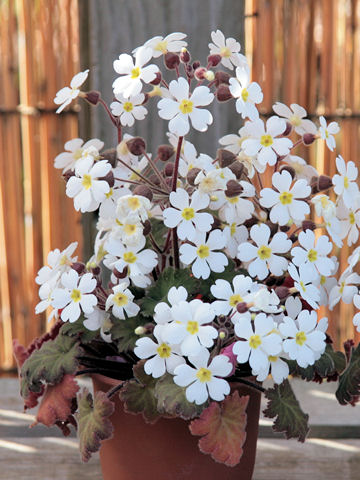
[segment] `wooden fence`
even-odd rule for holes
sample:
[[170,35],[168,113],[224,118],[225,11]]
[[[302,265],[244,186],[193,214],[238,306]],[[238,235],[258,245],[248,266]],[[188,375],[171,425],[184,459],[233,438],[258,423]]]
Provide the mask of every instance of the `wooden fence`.
[[[63,248],[72,241],[81,238],[80,217],[74,212],[73,202],[64,195],[64,187],[59,171],[53,168],[53,159],[63,148],[64,142],[79,135],[75,108],[59,116],[55,115],[52,100],[57,90],[69,82],[74,73],[79,72],[78,0],[0,0],[0,251],[0,369],[10,369],[13,365],[11,339],[15,337],[25,344],[47,327],[44,316],[35,316],[34,307],[37,301],[37,288],[34,282],[36,272],[46,260],[48,251],[56,247]],[[270,115],[273,102],[298,103],[305,107],[312,116],[324,115],[341,123],[341,133],[338,137],[338,151],[347,160],[358,162],[360,143],[360,0],[245,0],[246,52],[252,63],[253,78],[261,84],[264,92],[262,113]],[[352,306],[342,306],[329,315],[331,332],[338,343],[354,334],[350,316],[352,312]],[[301,153],[331,176],[335,171],[335,157],[320,142]],[[348,252],[346,247],[338,253],[343,265]],[[220,15],[227,15],[231,10],[231,0],[225,0],[230,10],[218,11]],[[223,25],[219,16],[218,27]]]
[[44,316],[35,316],[34,308],[38,300],[34,276],[46,260],[48,250],[55,248],[64,248],[71,241],[81,238],[80,217],[74,212],[72,200],[64,196],[64,183],[60,178],[61,172],[53,168],[53,158],[62,151],[64,142],[78,135],[77,116],[72,112],[57,116],[52,101],[57,91],[68,82],[79,69],[78,38],[78,13],[76,0],[0,0],[0,173],[1,177],[0,190],[0,369],[10,369],[13,365],[11,340],[13,336],[26,344],[47,328]]

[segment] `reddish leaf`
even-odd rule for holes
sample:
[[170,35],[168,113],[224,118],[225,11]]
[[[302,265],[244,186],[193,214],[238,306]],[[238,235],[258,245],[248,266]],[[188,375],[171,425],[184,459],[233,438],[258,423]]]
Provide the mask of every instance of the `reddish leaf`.
[[208,408],[204,410],[199,418],[191,422],[189,427],[192,434],[204,436],[199,441],[199,445],[200,451],[206,454],[210,454],[215,461],[222,463],[228,466],[234,466],[238,464],[243,453],[243,446],[246,439],[246,431],[245,431],[247,420],[246,410],[250,396],[242,396],[241,398],[236,390],[232,395],[228,396],[222,403],[212,402]]
[[79,387],[73,375],[68,374],[63,377],[61,382],[55,385],[47,385],[46,389],[39,408],[34,425],[41,423],[49,427],[59,422],[66,422],[69,416],[73,413],[72,411],[73,401],[79,389]]

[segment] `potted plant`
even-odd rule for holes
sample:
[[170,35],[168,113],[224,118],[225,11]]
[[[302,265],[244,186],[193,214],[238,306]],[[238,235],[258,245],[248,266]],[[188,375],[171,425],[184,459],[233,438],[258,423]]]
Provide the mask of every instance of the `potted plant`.
[[[36,314],[52,308],[53,329],[27,348],[13,342],[20,369],[21,391],[27,409],[40,403],[36,422],[58,426],[68,436],[71,424],[77,429],[82,458],[86,462],[99,447],[105,480],[148,478],[251,478],[254,466],[261,392],[269,400],[264,415],[274,419],[274,430],[303,442],[309,430],[308,417],[301,409],[288,380],[289,374],[313,382],[338,381],[336,396],[341,404],[354,404],[360,397],[360,347],[350,340],[345,345],[345,353],[333,349],[326,318],[318,318],[318,307],[327,305],[332,309],[340,300],[360,306],[358,288],[360,276],[354,271],[360,259],[359,247],[351,253],[345,270],[339,273],[335,254],[345,240],[350,247],[357,241],[360,222],[356,165],[337,156],[338,173],[331,178],[320,173],[296,154],[299,146],[323,141],[333,151],[339,126],[320,117],[320,127],[311,121],[301,106],[275,103],[273,116],[261,121],[257,108],[263,97],[260,86],[250,80],[249,67],[237,41],[214,31],[205,67],[192,59],[183,33],[153,38],[130,54],[121,54],[115,62],[114,101],[108,106],[97,91],[80,91],[89,71],[81,72],[55,96],[59,114],[76,96],[104,107],[118,135],[117,148],[103,151],[103,141],[71,139],[55,160],[55,167],[63,170],[67,193],[78,212],[98,212],[94,255],[83,264],[75,255],[76,241],[63,251],[53,250],[36,278],[40,299]],[[187,136],[191,129],[206,132],[214,120],[207,106],[214,101],[235,101],[236,110],[245,122],[238,133],[221,137],[219,150],[211,156],[197,152]],[[147,109],[155,102],[160,118],[168,121],[168,143],[159,146],[155,154],[148,153],[145,140],[122,131],[147,117]],[[94,393],[79,388],[77,377],[88,374],[94,379]],[[168,73],[163,73],[153,60],[162,57]],[[274,386],[265,389],[262,383],[270,374]],[[360,332],[360,321],[357,313],[352,321]]]

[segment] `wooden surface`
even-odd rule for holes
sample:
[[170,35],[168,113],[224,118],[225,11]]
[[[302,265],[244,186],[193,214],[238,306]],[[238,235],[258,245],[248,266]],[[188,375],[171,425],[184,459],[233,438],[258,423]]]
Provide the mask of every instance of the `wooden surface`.
[[[358,480],[360,467],[360,407],[341,407],[333,397],[334,384],[326,384],[319,386],[296,381],[293,385],[304,411],[310,414],[311,423],[316,425],[319,433],[331,425],[339,438],[321,438],[310,436],[303,445],[295,440],[288,440],[270,437],[269,419],[261,419],[261,433],[258,443],[256,466],[253,480],[316,480]],[[29,480],[100,480],[101,476],[98,455],[94,456],[87,465],[80,462],[76,437],[66,438],[62,437],[56,428],[50,429],[38,426],[32,429],[27,428],[35,418],[31,415],[22,413],[22,407],[18,392],[18,384],[16,379],[0,379],[0,480],[10,480],[18,478]],[[352,427],[358,438],[341,438],[341,433],[344,427]],[[82,385],[90,386],[89,381],[81,380]]]

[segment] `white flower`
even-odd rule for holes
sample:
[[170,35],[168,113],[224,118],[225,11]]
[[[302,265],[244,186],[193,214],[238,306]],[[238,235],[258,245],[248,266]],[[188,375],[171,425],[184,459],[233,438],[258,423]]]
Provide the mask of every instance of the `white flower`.
[[[143,47],[152,49],[152,57],[157,58],[169,52],[179,52],[187,46],[187,42],[183,41],[184,38],[186,38],[186,34],[179,32],[175,32],[170,34],[165,37],[160,36],[156,36],[146,41]],[[132,52],[136,54],[137,49]]]
[[296,179],[305,179],[309,184],[313,178],[319,176],[317,171],[314,167],[310,165],[302,158],[298,156],[289,154],[281,160],[292,167],[295,171]]
[[114,116],[118,116],[120,120],[121,125],[126,126],[133,126],[136,120],[143,120],[147,113],[147,109],[142,105],[145,99],[145,95],[141,93],[135,96],[130,96],[129,98],[125,98],[121,93],[115,95],[116,100],[109,105]]
[[154,329],[153,334],[157,342],[154,342],[150,337],[143,337],[137,340],[134,350],[135,355],[142,359],[148,359],[143,366],[146,374],[151,375],[155,378],[159,378],[167,372],[173,374],[176,367],[185,363],[185,359],[181,356],[179,347],[176,345],[171,345],[163,340],[161,327],[158,324]]
[[61,318],[64,322],[68,320],[71,322],[75,322],[80,316],[81,310],[87,314],[92,313],[97,302],[96,296],[92,294],[96,286],[96,280],[91,273],[86,273],[79,278],[78,273],[72,269],[70,271],[62,274],[61,279],[62,288],[55,289],[53,292],[53,297],[52,306],[57,309],[63,309],[61,313]]
[[339,202],[337,210],[337,217],[339,218],[341,227],[341,238],[347,238],[347,242],[348,246],[350,246],[355,243],[356,243],[359,237],[360,219],[360,197],[357,195],[354,200],[352,208],[346,208],[343,201]]
[[[59,275],[51,278],[40,286],[38,294],[41,301],[36,305],[35,309],[35,313],[38,314],[43,312],[52,305],[53,297],[53,291],[57,288],[59,284],[60,274]],[[55,311],[53,311],[49,319],[54,315],[55,315]]]
[[290,105],[290,108],[284,104],[279,102],[277,102],[273,105],[273,109],[276,114],[286,119],[294,129],[297,134],[302,135],[310,131],[316,130],[315,125],[310,120],[306,119],[307,113],[305,109],[297,104],[294,103]]
[[48,265],[42,267],[38,272],[37,276],[35,280],[37,284],[41,285],[58,276],[65,272],[70,268],[73,263],[77,261],[77,257],[72,257],[73,254],[78,245],[78,242],[73,242],[67,248],[62,251],[55,249],[49,252],[47,257],[47,261]]
[[223,229],[223,234],[226,240],[226,246],[227,252],[231,258],[236,258],[237,254],[238,245],[245,242],[248,238],[248,229],[243,225],[239,225],[235,222],[233,222],[229,225],[225,225]]
[[209,43],[210,55],[219,55],[222,57],[221,62],[226,68],[233,69],[233,65],[237,67],[247,65],[247,61],[245,57],[239,53],[241,49],[240,45],[235,39],[231,38],[225,39],[224,34],[219,30],[214,31],[216,32],[211,32],[211,38],[214,43]]
[[287,363],[278,355],[274,356],[275,355],[269,355],[267,365],[263,369],[258,372],[252,372],[257,375],[256,379],[261,382],[262,382],[266,379],[270,372],[275,383],[280,384],[288,377],[289,373],[289,367]]
[[322,116],[321,115],[319,119],[320,123],[319,132],[322,139],[326,140],[326,144],[330,151],[333,151],[336,145],[336,143],[335,139],[333,135],[337,134],[340,130],[339,126],[337,122],[331,122],[328,126],[324,117]]
[[249,70],[244,68],[236,67],[236,78],[230,78],[229,83],[229,89],[232,96],[237,99],[236,102],[236,109],[243,119],[248,118],[253,121],[259,118],[259,114],[255,104],[261,103],[263,99],[261,88],[257,82],[250,82]]
[[305,368],[309,365],[312,365],[315,361],[316,354],[324,352],[326,346],[325,339],[326,337],[324,332],[316,328],[317,326],[317,315],[315,311],[302,310],[299,314],[296,321],[289,317],[284,317],[283,322],[279,325],[279,329],[282,335],[286,338],[283,343],[283,348],[285,352],[289,354],[290,358],[298,363],[300,367]]
[[335,266],[333,261],[326,256],[332,251],[333,246],[329,241],[328,237],[325,235],[318,237],[315,246],[315,236],[314,232],[308,229],[308,230],[300,232],[298,239],[300,246],[294,247],[291,251],[293,258],[293,263],[297,266],[304,265],[313,270],[313,275],[315,276],[319,274],[328,277],[331,273]]
[[88,212],[96,210],[105,198],[110,189],[109,184],[104,180],[100,180],[100,178],[105,177],[111,169],[110,163],[105,160],[96,162],[92,167],[90,163],[85,162],[75,167],[75,176],[71,176],[66,185],[66,193],[70,198],[74,198],[74,206],[77,211]]
[[122,282],[117,285],[113,287],[113,293],[109,295],[106,301],[106,310],[112,309],[112,314],[116,317],[120,319],[125,319],[128,317],[133,317],[137,315],[140,309],[140,308],[137,304],[133,302],[134,296],[128,288],[128,282]]
[[163,338],[171,344],[180,344],[182,355],[197,355],[203,347],[211,347],[218,335],[217,331],[213,326],[209,325],[215,317],[215,313],[210,304],[201,302],[203,301],[196,299],[189,302],[181,301],[171,307],[172,322],[166,325],[163,332]]
[[271,116],[266,123],[266,131],[265,129],[264,122],[260,119],[250,122],[246,122],[246,129],[251,138],[246,138],[242,143],[242,147],[246,155],[252,156],[256,155],[259,162],[264,165],[268,164],[273,166],[277,161],[277,155],[281,156],[288,155],[293,144],[289,138],[276,138],[285,132],[286,126],[286,122],[282,119],[276,116]]
[[212,163],[213,161],[211,157],[205,154],[201,153],[197,156],[197,152],[193,144],[187,141],[186,141],[181,153],[179,164],[179,176],[186,177],[189,171],[194,168],[198,168],[203,170],[207,172],[215,169],[216,167]]
[[190,357],[189,360],[196,367],[193,368],[186,364],[178,366],[174,372],[174,381],[178,386],[186,387],[186,397],[189,402],[194,402],[199,405],[204,403],[209,397],[216,401],[222,401],[230,392],[230,387],[227,381],[220,377],[225,377],[229,375],[233,368],[232,364],[227,356],[223,355],[216,355],[208,365],[210,353],[206,349],[202,349],[199,355]]
[[171,313],[171,308],[169,305],[173,306],[181,302],[187,300],[188,293],[186,289],[181,286],[177,288],[173,286],[170,289],[167,296],[169,304],[165,302],[161,302],[156,305],[154,309],[154,319],[157,324],[165,325],[173,320]]
[[347,208],[353,208],[356,198],[359,193],[359,189],[356,181],[358,174],[358,170],[354,163],[355,162],[350,161],[346,163],[340,154],[336,159],[336,164],[339,174],[335,174],[332,179],[334,186],[334,190],[337,195],[342,196],[344,203]]
[[199,232],[205,232],[209,231],[214,220],[211,214],[199,211],[208,207],[209,203],[209,197],[201,195],[198,191],[195,191],[192,196],[190,204],[189,201],[189,196],[185,189],[178,188],[175,192],[171,192],[169,197],[172,207],[167,208],[163,211],[164,223],[167,227],[172,228],[177,227],[177,233],[180,239],[185,240],[186,238],[190,240]]
[[54,103],[61,106],[56,110],[56,114],[63,111],[65,107],[71,103],[73,99],[77,98],[80,93],[79,87],[87,80],[89,70],[87,70],[80,72],[73,77],[70,83],[70,87],[65,87],[60,90],[56,93],[56,97],[54,99]]
[[213,296],[218,299],[211,304],[217,315],[227,315],[236,308],[237,304],[247,301],[243,299],[254,289],[254,285],[256,285],[249,276],[238,275],[233,278],[233,289],[229,282],[223,279],[218,279],[210,289]]
[[86,328],[91,331],[95,331],[100,329],[100,333],[101,337],[105,342],[110,343],[111,341],[111,333],[108,333],[113,325],[110,319],[110,314],[99,308],[95,307],[92,313],[88,314],[85,314],[85,318],[83,323]]
[[115,219],[116,215],[116,209],[117,203],[119,198],[126,195],[131,195],[131,191],[128,188],[121,186],[121,182],[115,181],[114,186],[110,188],[109,192],[105,195],[105,199],[101,202],[99,212],[99,217]]
[[360,284],[360,277],[357,273],[353,272],[351,268],[348,267],[342,274],[339,279],[338,283],[332,288],[329,294],[329,307],[331,311],[333,308],[341,299],[344,303],[349,304],[352,302],[354,295],[358,293],[358,287],[354,286]]
[[280,354],[282,342],[280,334],[274,332],[276,325],[272,318],[263,313],[257,314],[254,321],[254,330],[251,321],[251,315],[248,313],[241,316],[235,324],[235,334],[241,339],[233,345],[233,352],[237,357],[238,363],[246,363],[248,360],[252,369],[256,372],[263,370],[268,365],[268,356]]
[[214,251],[223,249],[225,246],[226,240],[221,231],[217,229],[210,232],[207,241],[206,238],[206,233],[198,233],[191,241],[196,245],[191,245],[187,243],[180,246],[180,258],[181,262],[187,265],[192,264],[192,273],[197,278],[207,279],[210,275],[210,271],[219,272],[223,272],[228,262],[227,256],[220,252]]
[[[359,333],[360,333],[360,312],[359,312],[355,314],[353,318],[353,323]],[[356,296],[355,294],[353,300],[354,306],[358,309],[360,309],[360,296],[357,292]]]
[[336,213],[336,207],[335,203],[330,200],[328,196],[324,194],[321,194],[316,196],[311,199],[311,203],[313,203],[315,207],[315,211],[317,216],[323,216],[325,220],[330,219],[334,217]]
[[250,262],[248,269],[249,273],[252,277],[257,277],[261,280],[265,279],[269,273],[269,269],[276,276],[282,275],[287,268],[288,262],[285,258],[275,254],[284,254],[290,250],[292,243],[284,232],[276,232],[269,244],[271,229],[265,224],[251,226],[250,235],[251,239],[255,242],[256,246],[247,242],[239,245],[238,250],[238,257],[241,261]]
[[313,283],[319,281],[319,276],[314,276],[313,270],[306,265],[299,265],[299,272],[291,262],[288,267],[288,271],[291,277],[294,281],[294,287],[299,292],[301,296],[309,305],[315,309],[319,308],[318,307],[318,303],[320,299],[320,293],[317,287]]
[[151,208],[151,203],[149,199],[143,196],[137,195],[125,195],[118,199],[116,213],[121,221],[129,216],[137,218],[142,221],[148,220],[148,213]]
[[224,136],[219,139],[219,143],[227,150],[237,155],[240,153],[242,147],[241,146],[244,139],[240,134],[242,129],[239,129],[239,135],[233,134],[229,134]]
[[311,192],[311,188],[304,179],[297,180],[291,188],[292,180],[292,176],[288,171],[284,170],[281,172],[275,172],[272,177],[272,184],[276,190],[269,188],[265,188],[261,190],[260,205],[266,208],[271,208],[270,219],[273,223],[277,223],[282,226],[287,224],[290,219],[296,222],[304,220],[306,215],[310,213],[310,207],[305,201],[297,200],[307,198]]
[[127,54],[121,54],[118,60],[113,61],[113,65],[115,72],[123,76],[117,78],[113,83],[114,94],[118,94],[120,93],[126,98],[137,95],[141,92],[142,86],[142,82],[149,83],[156,78],[156,74],[159,70],[157,66],[152,64],[145,67],[144,66],[152,57],[152,50],[149,48],[140,47],[135,54],[135,65],[132,57]]
[[130,215],[121,221],[117,219],[116,228],[114,225],[113,232],[115,228],[122,242],[128,246],[134,247],[139,245],[143,241],[144,235],[143,236],[144,227],[137,216],[132,216]]
[[[269,291],[266,286],[262,286],[251,293],[246,297],[246,302],[254,304],[249,310],[253,312],[260,311],[267,313],[278,313],[282,310],[279,307],[280,300],[274,291],[274,290]],[[231,319],[235,323],[237,319],[236,315]]]
[[65,143],[64,147],[66,151],[61,153],[57,155],[54,161],[54,166],[59,169],[63,169],[63,173],[69,170],[74,170],[77,163],[91,155],[94,161],[100,159],[99,150],[103,149],[104,143],[97,139],[92,139],[88,141],[84,144],[82,139],[76,138]]
[[190,130],[189,119],[190,119],[193,127],[197,130],[203,132],[207,130],[209,125],[213,123],[213,118],[211,114],[208,110],[199,108],[198,107],[209,105],[213,100],[214,96],[206,86],[202,86],[196,87],[189,98],[189,84],[185,78],[181,77],[177,80],[172,80],[169,85],[169,91],[175,99],[167,98],[163,98],[158,102],[159,116],[164,119],[169,120],[169,131],[179,136],[185,136]]

